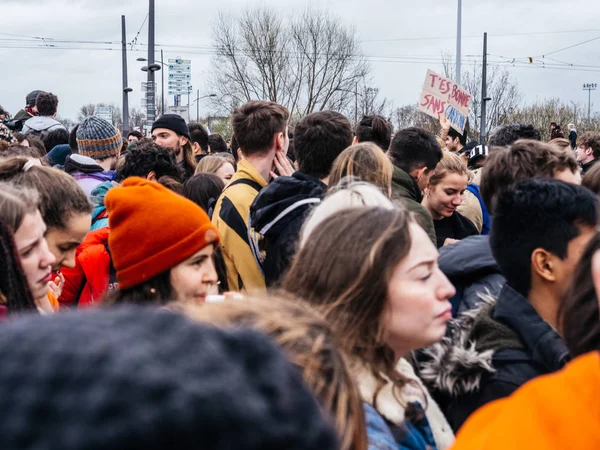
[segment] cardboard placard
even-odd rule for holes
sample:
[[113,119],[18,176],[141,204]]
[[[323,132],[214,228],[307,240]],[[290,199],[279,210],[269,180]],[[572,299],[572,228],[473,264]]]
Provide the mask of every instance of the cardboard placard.
[[463,133],[469,113],[469,109],[471,101],[471,95],[459,85],[453,81],[428,69],[419,102],[419,110],[437,119],[442,113],[449,120],[450,126],[460,133]]

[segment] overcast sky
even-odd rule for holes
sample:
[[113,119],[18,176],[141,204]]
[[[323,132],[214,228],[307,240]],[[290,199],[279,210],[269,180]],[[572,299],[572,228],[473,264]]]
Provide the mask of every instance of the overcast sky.
[[[133,40],[147,15],[148,0],[1,0],[0,57],[2,72],[0,94],[0,103],[13,114],[24,105],[25,94],[35,89],[50,91],[59,96],[59,115],[75,120],[80,106],[87,103],[110,102],[121,104],[121,87],[120,18],[123,13],[127,19],[127,41]],[[482,33],[487,30],[489,36],[488,51],[491,61],[516,61],[518,67],[506,66],[518,84],[526,102],[555,97],[587,106],[587,92],[582,91],[582,84],[600,82],[600,39],[563,51],[553,52],[600,36],[600,2],[592,0],[573,0],[569,2],[550,0],[463,0],[463,57],[467,63],[482,54]],[[417,102],[427,68],[441,71],[441,52],[454,52],[456,45],[456,0],[327,0],[317,4],[340,16],[342,21],[355,27],[364,52],[372,62],[373,87],[380,87],[380,95],[389,99],[396,106]],[[207,50],[176,48],[180,46],[207,47],[211,46],[211,24],[219,11],[237,11],[256,4],[271,6],[284,13],[290,13],[318,3],[301,0],[266,0],[260,3],[241,0],[222,0],[215,2],[192,0],[156,0],[156,43],[163,45],[165,59],[179,56],[192,60],[192,84],[202,94],[208,94],[203,81],[210,70],[211,57]],[[146,78],[135,58],[147,56],[140,45],[128,52],[129,84],[134,90],[130,97],[130,107],[140,107],[141,96],[140,85]],[[547,68],[523,67],[529,55],[539,61],[548,53]],[[115,44],[61,43],[52,41],[112,41]],[[147,45],[147,26],[143,26],[137,41]],[[211,113],[208,104],[202,101],[200,115]],[[600,105],[600,89],[591,96]],[[42,37],[46,40],[27,40],[26,37]],[[77,47],[71,50],[50,47]]]

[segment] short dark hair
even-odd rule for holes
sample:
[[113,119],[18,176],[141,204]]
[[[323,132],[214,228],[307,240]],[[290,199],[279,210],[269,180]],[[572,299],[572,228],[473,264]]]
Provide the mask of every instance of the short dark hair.
[[287,128],[289,117],[289,111],[284,107],[276,103],[268,101],[251,101],[234,110],[231,120],[235,136],[244,156],[265,153],[271,147],[274,136],[278,133],[285,133]]
[[553,178],[557,173],[568,169],[574,173],[580,168],[572,154],[556,148],[552,145],[532,140],[519,140],[508,148],[498,148],[490,153],[484,166],[481,177],[480,190],[482,198],[489,212],[493,214],[495,200],[502,195],[503,190],[521,180],[535,178]]
[[411,173],[415,170],[425,167],[429,170],[433,170],[442,158],[443,155],[441,147],[434,135],[420,128],[411,127],[399,131],[393,138],[388,151],[388,154],[394,164],[403,170],[407,173]]
[[536,249],[541,248],[563,259],[567,256],[569,242],[580,235],[580,227],[585,225],[593,227],[597,224],[597,200],[595,195],[583,187],[556,180],[522,180],[508,188],[497,200],[490,235],[490,243],[493,254],[508,285],[527,298],[531,287],[531,254]]
[[183,178],[183,174],[181,169],[178,165],[173,151],[164,147],[159,146],[154,143],[144,143],[129,150],[125,157],[125,160],[122,166],[118,168],[116,175],[116,181],[120,182],[127,178],[134,176],[147,177],[150,172],[155,172],[157,180],[164,176],[168,176],[180,182]]
[[465,127],[465,131],[461,134],[453,128],[450,128],[448,132],[448,136],[452,138],[453,140],[457,138],[458,138],[461,145],[465,146],[467,143],[467,131]]
[[213,133],[208,136],[208,144],[210,148],[210,153],[227,153],[228,151],[227,145],[223,137],[219,134]]
[[367,116],[364,116],[355,129],[355,135],[359,143],[366,142],[372,142],[379,146],[384,152],[388,149],[391,141],[392,129],[392,124],[379,115],[371,115]]
[[580,136],[577,140],[577,146],[583,146],[586,148],[592,148],[594,158],[600,158],[600,133],[596,132],[586,132]]
[[133,130],[129,132],[127,136],[129,138],[131,136],[137,137],[138,139],[142,139],[143,137],[142,133],[136,130]]
[[518,140],[525,139],[540,141],[541,137],[540,132],[531,125],[518,123],[516,124],[511,124],[502,126],[493,131],[490,135],[488,142],[489,147],[499,146],[500,147],[511,145]]
[[208,214],[211,208],[219,197],[225,187],[223,180],[214,174],[206,173],[201,173],[195,175],[185,182],[184,187],[184,196],[198,205]]
[[207,131],[203,125],[199,122],[190,122],[188,125],[190,136],[190,141],[193,143],[198,143],[203,151],[206,152],[208,151],[208,145],[209,141],[208,140],[209,136]]
[[76,137],[78,128],[79,128],[79,124],[76,124],[71,131],[69,137],[69,141],[68,143],[72,153],[78,154],[78,146]]
[[69,144],[69,133],[66,129],[62,128],[58,128],[45,133],[42,135],[42,139],[47,152],[50,152],[56,145]]
[[353,135],[351,122],[343,115],[334,111],[320,111],[305,116],[296,126],[294,132],[294,150],[299,171],[320,179],[328,176],[335,160],[344,150],[352,144]]
[[39,116],[50,116],[54,115],[57,111],[58,101],[58,97],[51,93],[42,92],[37,96],[36,103],[37,108]]

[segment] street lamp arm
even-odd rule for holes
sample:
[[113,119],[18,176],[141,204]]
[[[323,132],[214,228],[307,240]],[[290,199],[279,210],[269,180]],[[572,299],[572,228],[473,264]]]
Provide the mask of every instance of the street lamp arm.
[[200,100],[211,97],[215,97],[218,95],[216,94],[209,94],[196,98],[192,103],[192,104],[195,103]]

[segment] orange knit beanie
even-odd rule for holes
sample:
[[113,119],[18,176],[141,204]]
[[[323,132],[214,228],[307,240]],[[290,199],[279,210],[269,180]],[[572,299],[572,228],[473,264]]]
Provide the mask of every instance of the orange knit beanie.
[[142,283],[174,267],[192,256],[207,245],[219,243],[219,235],[206,213],[196,204],[155,182],[136,177],[126,179],[121,186],[111,189],[106,195],[105,204],[109,217],[110,234],[108,242],[120,289],[125,289]]

